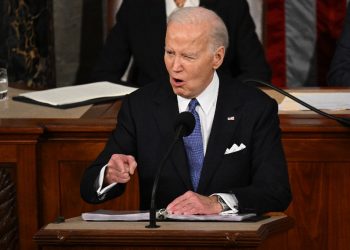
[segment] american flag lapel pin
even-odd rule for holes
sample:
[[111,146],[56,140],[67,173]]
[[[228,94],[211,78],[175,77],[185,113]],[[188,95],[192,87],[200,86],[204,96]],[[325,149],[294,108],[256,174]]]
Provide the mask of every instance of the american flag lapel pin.
[[227,117],[228,122],[229,121],[231,121],[235,120],[235,117],[234,116],[229,116],[231,117]]

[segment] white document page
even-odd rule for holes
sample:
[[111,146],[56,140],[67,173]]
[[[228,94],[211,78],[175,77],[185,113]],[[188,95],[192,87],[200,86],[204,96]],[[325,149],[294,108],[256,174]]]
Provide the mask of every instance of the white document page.
[[137,88],[130,87],[122,85],[109,82],[95,82],[97,83],[92,83],[73,86],[63,87],[46,90],[39,91],[35,91],[21,94],[19,96],[25,97],[42,103],[46,103],[55,106],[74,103],[79,103],[84,101],[89,100],[106,97],[120,97],[130,93],[136,90]]
[[135,221],[148,220],[149,218],[149,212],[120,211],[102,210],[98,210],[93,212],[83,213],[81,214],[83,220],[92,221]]
[[[124,211],[99,210],[95,211],[96,212],[82,213],[82,220],[93,221],[136,221],[149,220],[149,212]],[[167,214],[160,218],[158,212],[156,217],[160,220],[164,220],[168,219],[175,220],[198,221],[241,221],[248,218],[255,216],[256,214],[252,213],[246,214],[225,214],[203,215],[181,215]]]
[[168,219],[178,220],[195,221],[241,221],[248,218],[255,216],[255,214],[251,213],[247,214],[228,214],[224,215],[220,214],[206,215],[179,215],[169,214],[165,217]]
[[[350,109],[350,93],[342,93],[338,92],[330,93],[313,93],[291,93],[290,94],[315,107],[319,109],[326,110],[343,110]],[[285,97],[279,106],[279,111],[290,111],[307,110],[309,109],[299,104],[287,97]]]

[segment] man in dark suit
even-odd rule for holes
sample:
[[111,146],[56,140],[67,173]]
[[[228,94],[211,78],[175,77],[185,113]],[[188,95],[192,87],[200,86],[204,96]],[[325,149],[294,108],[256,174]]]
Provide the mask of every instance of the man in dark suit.
[[[121,82],[121,79],[128,66],[131,57],[133,57],[133,65],[130,71],[130,77],[129,82],[137,86],[143,86],[162,77],[168,75],[162,59],[164,50],[164,42],[166,26],[167,13],[172,12],[170,3],[174,0],[124,0],[118,12],[117,17],[116,24],[111,31],[106,41],[104,48],[92,74],[92,81],[102,81]],[[241,80],[249,78],[257,79],[267,81],[271,81],[271,70],[265,59],[263,48],[256,34],[254,23],[249,12],[249,7],[246,0],[236,0],[232,1],[222,0],[197,0],[197,4],[212,10],[216,12],[224,21],[228,29],[230,40],[230,46],[227,50],[225,60],[219,71],[227,73],[233,77],[237,77]],[[192,1],[186,0],[185,6]]]
[[148,85],[125,97],[119,113],[117,126],[97,160],[85,171],[81,184],[81,195],[86,202],[99,203],[120,195],[137,168],[139,176],[140,192],[140,209],[149,209],[152,185],[158,165],[175,136],[173,125],[178,113],[189,109],[196,118],[196,125],[193,133],[182,139],[175,147],[161,174],[157,195],[157,206],[166,208],[170,213],[181,214],[212,214],[227,210],[263,213],[269,211],[283,211],[288,207],[291,197],[287,169],[282,146],[276,102],[257,88],[240,84],[232,78],[215,72],[222,65],[228,42],[228,33],[222,20],[212,11],[199,7],[190,7],[174,12],[169,18],[166,36],[164,59],[169,74],[167,78]]
[[331,63],[330,69],[328,75],[328,86],[350,86],[350,9],[348,6],[343,30],[342,34],[338,41],[335,53]]

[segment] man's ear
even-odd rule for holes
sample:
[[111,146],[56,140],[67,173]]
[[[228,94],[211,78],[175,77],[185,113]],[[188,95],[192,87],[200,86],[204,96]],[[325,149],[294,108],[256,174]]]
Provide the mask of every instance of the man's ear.
[[217,48],[214,54],[213,67],[214,69],[218,69],[221,65],[223,62],[223,61],[225,54],[225,47],[223,46],[219,46],[221,47]]

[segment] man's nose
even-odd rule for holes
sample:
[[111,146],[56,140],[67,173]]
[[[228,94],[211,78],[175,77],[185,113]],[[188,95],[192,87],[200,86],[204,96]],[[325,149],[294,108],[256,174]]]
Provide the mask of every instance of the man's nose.
[[173,61],[172,68],[173,71],[181,71],[182,67],[181,58],[177,56],[175,56]]

